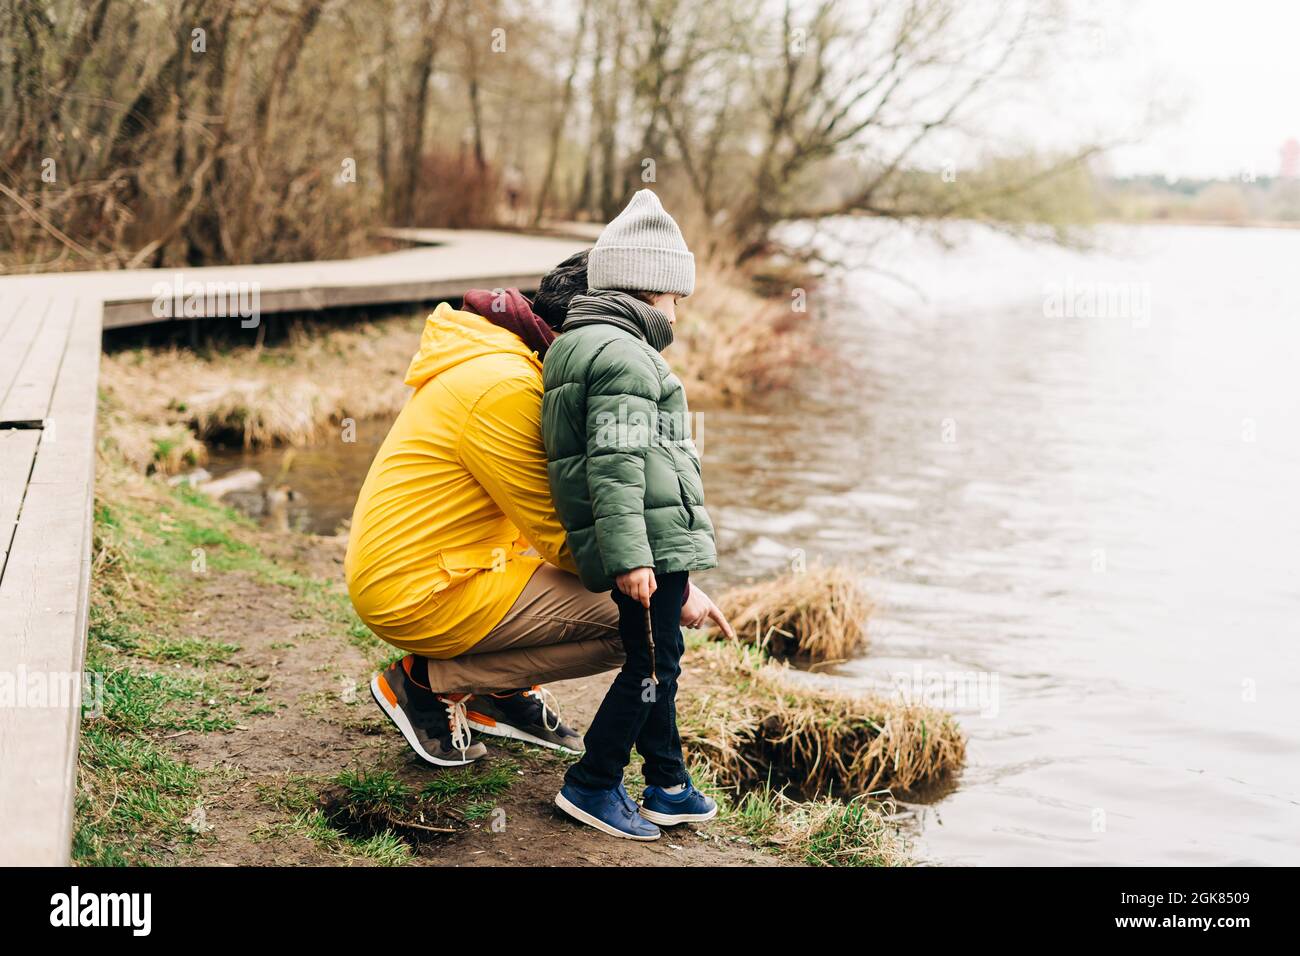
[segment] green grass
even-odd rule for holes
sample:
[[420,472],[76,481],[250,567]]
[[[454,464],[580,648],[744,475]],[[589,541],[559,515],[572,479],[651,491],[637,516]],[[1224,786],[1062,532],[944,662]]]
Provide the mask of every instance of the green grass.
[[347,597],[329,583],[285,568],[239,537],[239,530],[254,528],[250,519],[214,502],[200,492],[183,485],[171,490],[158,507],[128,499],[98,503],[95,516],[98,603],[118,622],[100,636],[119,649],[148,660],[202,667],[228,660],[239,648],[235,644],[205,641],[200,637],[167,633],[164,622],[144,620],[138,612],[138,591],[149,591],[156,606],[185,607],[187,590],[200,583],[203,575],[218,572],[243,572],[263,582],[293,590],[298,600],[297,616],[337,627],[359,648],[376,651],[388,648],[358,619]]
[[179,533],[179,541],[170,543],[158,556],[172,567],[190,566],[193,548],[203,548],[209,569],[248,572],[263,580],[295,591],[303,602],[295,615],[304,619],[323,620],[342,629],[354,645],[367,652],[374,663],[378,663],[391,653],[391,647],[372,633],[356,614],[347,595],[335,589],[328,582],[288,570],[267,558],[259,551],[233,537],[228,529],[254,526],[251,519],[215,502],[198,490],[181,485],[173,493],[177,501],[191,510],[185,519],[177,522],[173,534]]
[[159,741],[168,732],[226,730],[236,725],[230,709],[237,697],[207,679],[183,673],[141,669],[128,652],[147,642],[126,617],[113,615],[100,604],[91,609],[86,669],[103,677],[100,715],[83,721],[79,757],[79,783],[72,857],[78,864],[107,866],[150,863],[193,842],[194,835],[183,822],[197,800],[202,773],[170,756]]
[[512,760],[496,759],[489,762],[441,770],[421,791],[419,796],[437,805],[473,802],[497,796],[507,791],[518,778],[518,765]]
[[196,839],[185,820],[197,802],[201,774],[173,758],[150,739],[120,734],[109,728],[92,723],[83,728],[80,745],[81,764],[76,805],[77,821],[71,858],[80,865],[109,866],[139,865],[154,862]]
[[497,809],[496,803],[485,801],[477,801],[466,805],[461,810],[462,818],[467,821],[475,822],[491,817]]
[[746,833],[757,842],[764,843],[809,866],[862,867],[894,866],[903,863],[903,845],[895,831],[884,821],[882,813],[865,796],[846,801],[829,798],[795,802],[770,787],[747,792],[734,809],[732,815]]
[[[279,790],[265,792],[265,799],[296,816],[291,829],[346,857],[361,855],[360,846],[369,842],[382,859],[386,841],[350,836],[346,828],[360,819],[389,820],[399,829],[401,822],[418,819],[436,823],[452,821],[475,823],[490,819],[499,806],[498,800],[519,778],[520,765],[513,759],[503,758],[442,771],[417,790],[388,770],[348,769],[325,781],[295,776]],[[713,782],[702,767],[692,768],[698,787],[719,801],[718,836],[741,841],[788,860],[812,866],[886,866],[904,864],[900,840],[875,803],[868,799],[795,801],[769,786],[740,795]],[[511,740],[493,741],[503,751],[521,756],[555,757],[558,762],[569,762],[552,751],[530,748]],[[322,791],[330,786],[341,788],[342,813],[336,811],[332,820],[319,812]],[[634,794],[642,784],[636,763],[627,770],[627,783]]]
[[291,777],[279,790],[262,789],[262,798],[279,809],[294,815],[291,822],[265,828],[258,838],[273,839],[292,832],[307,837],[334,856],[382,865],[398,865],[408,861],[416,844],[434,831],[421,831],[422,827],[446,828],[489,819],[498,809],[497,797],[508,790],[518,776],[518,765],[510,760],[499,760],[443,771],[417,791],[388,770],[348,769],[320,782],[301,776]]
[[412,855],[411,847],[391,832],[385,832],[366,839],[350,841],[350,848],[358,855],[380,866],[398,866],[407,863]]
[[[102,676],[102,713],[83,719],[73,859],[80,864],[111,865],[150,863],[182,853],[197,837],[183,821],[196,805],[204,775],[169,755],[162,740],[169,734],[230,730],[243,716],[274,711],[257,692],[268,675],[213,667],[231,659],[240,647],[185,632],[182,614],[153,608],[185,609],[201,570],[245,572],[304,594],[327,620],[349,628],[338,597],[324,584],[284,570],[238,536],[241,529],[251,527],[250,521],[185,486],[152,498],[125,497],[99,501],[94,512],[95,566],[87,646],[87,670]],[[380,858],[393,853],[378,842],[372,849]]]
[[135,649],[137,656],[162,663],[178,662],[199,668],[215,663],[227,662],[240,648],[238,644],[215,642],[193,637],[170,637],[158,635],[145,638]]
[[318,779],[300,775],[290,776],[280,788],[259,787],[259,796],[270,805],[293,816],[290,820],[260,828],[257,839],[279,839],[291,834],[302,835],[345,862],[367,862],[379,865],[398,865],[408,862],[414,850],[409,837],[412,822],[443,827],[486,820],[498,809],[494,798],[507,791],[519,774],[514,761],[501,760],[486,764],[445,770],[418,791],[387,770],[349,768],[330,778]]
[[462,811],[467,807],[487,803],[493,798],[505,793],[518,778],[518,765],[512,760],[499,759],[455,768],[444,768],[417,792],[390,771],[346,769],[333,778],[332,783],[343,789],[345,800],[360,812],[377,812],[396,817],[413,818],[423,813],[435,815],[447,809]]
[[305,837],[345,863],[370,863],[381,866],[398,866],[409,862],[412,852],[411,847],[391,832],[385,832],[362,839],[354,839],[334,828],[318,808],[299,812],[290,820],[261,826],[253,834],[253,839],[259,842],[283,839],[294,834]]
[[405,812],[407,803],[412,794],[411,788],[397,779],[390,771],[367,771],[345,770],[334,778],[335,783],[344,789],[347,799],[356,806],[400,812]]
[[257,784],[257,792],[262,801],[280,810],[299,815],[310,812],[317,807],[317,797],[312,778],[301,774],[290,774],[282,785],[275,787],[264,784]]
[[305,810],[294,815],[291,819],[261,825],[252,832],[251,837],[254,842],[264,842],[284,839],[293,834],[301,835],[323,846],[334,846],[341,836],[328,824],[320,810]]
[[141,735],[153,732],[186,730],[203,732],[234,729],[236,721],[227,706],[237,701],[237,697],[204,681],[190,677],[137,671],[125,666],[93,664],[91,669],[103,674],[104,715],[97,719],[121,733]]
[[133,653],[153,640],[140,631],[131,614],[115,614],[101,605],[91,607],[88,633],[86,670],[102,675],[102,713],[85,726],[102,726],[123,734],[142,735],[181,730],[202,731],[232,729],[236,722],[231,708],[240,698],[208,677],[173,669],[157,671],[143,666]]
[[725,829],[762,849],[800,864],[822,867],[872,867],[907,865],[906,844],[893,826],[887,821],[881,804],[868,794],[847,801],[829,797],[805,800],[792,800],[769,782],[738,795],[733,789],[718,786],[706,768],[696,766],[691,768],[697,787],[715,799],[719,806],[718,822]]

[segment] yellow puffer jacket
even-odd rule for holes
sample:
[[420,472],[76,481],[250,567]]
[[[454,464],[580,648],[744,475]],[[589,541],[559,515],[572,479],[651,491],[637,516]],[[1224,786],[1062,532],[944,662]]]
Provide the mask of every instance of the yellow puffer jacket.
[[[360,617],[376,634],[401,649],[436,658],[455,657],[482,639],[504,616],[542,560],[571,571],[577,571],[551,500],[541,434],[542,364],[517,336],[474,314],[441,303],[428,318],[405,381],[416,390],[396,420],[372,464],[354,510],[345,564],[349,595]],[[530,545],[541,557],[522,553]]]

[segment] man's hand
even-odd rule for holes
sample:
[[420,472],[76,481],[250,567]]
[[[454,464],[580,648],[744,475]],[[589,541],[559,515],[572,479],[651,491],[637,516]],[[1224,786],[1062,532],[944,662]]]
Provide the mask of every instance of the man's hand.
[[650,604],[651,597],[658,587],[652,567],[641,567],[616,576],[615,581],[620,591],[648,608]]
[[682,607],[681,620],[685,626],[695,628],[707,626],[710,622],[719,629],[730,639],[735,639],[734,631],[723,613],[706,593],[692,582],[686,602]]

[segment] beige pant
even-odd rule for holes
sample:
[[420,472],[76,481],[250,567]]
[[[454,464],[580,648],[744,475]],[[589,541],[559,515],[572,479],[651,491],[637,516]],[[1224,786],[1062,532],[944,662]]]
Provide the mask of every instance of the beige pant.
[[482,640],[455,658],[443,660],[427,658],[430,686],[436,691],[454,693],[487,693],[591,675],[621,667],[625,658],[618,630],[618,609],[608,593],[590,593],[575,575],[543,563],[539,567],[503,619]]

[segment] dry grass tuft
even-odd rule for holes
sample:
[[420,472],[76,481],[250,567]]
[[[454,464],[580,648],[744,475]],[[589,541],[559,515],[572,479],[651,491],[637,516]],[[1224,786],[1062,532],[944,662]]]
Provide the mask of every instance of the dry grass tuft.
[[[115,429],[124,456],[140,469],[171,473],[202,461],[202,440],[247,446],[304,445],[322,441],[344,418],[396,417],[410,393],[402,378],[418,345],[425,316],[422,312],[338,327],[304,322],[295,326],[286,341],[272,345],[247,345],[201,353],[182,348],[144,349],[104,354],[100,376],[106,396],[123,412],[122,429]],[[740,274],[704,267],[699,281],[700,291],[683,305],[678,344],[670,357],[693,402],[733,401],[788,384],[808,352],[807,315],[788,313],[783,305],[752,294]]]
[[804,793],[861,794],[886,789],[898,793],[935,780],[960,766],[965,756],[965,739],[952,716],[927,706],[836,691],[798,680],[786,665],[765,659],[759,650],[731,644],[705,643],[688,651],[677,708],[683,741],[695,760],[707,766],[722,784],[740,787],[766,782],[778,787],[790,783]]
[[[301,445],[320,441],[343,420],[396,415],[411,391],[403,382],[405,371],[418,346],[424,315],[413,315],[334,328],[299,326],[284,343],[266,347],[240,346],[207,355],[180,348],[108,353],[102,359],[101,379],[106,396],[138,422],[151,423],[151,428],[183,428],[200,440],[218,440],[252,447],[275,444]],[[129,459],[140,465],[140,452],[123,449]]]
[[821,662],[846,659],[862,652],[867,644],[867,621],[874,608],[858,576],[842,565],[814,565],[804,571],[790,572],[774,579],[728,590],[717,600],[742,642],[756,645],[778,660],[797,659]]
[[166,475],[176,474],[204,464],[207,460],[208,449],[186,425],[174,422],[142,420],[124,412],[115,402],[103,403],[100,414],[101,432],[106,442],[133,468],[145,474],[159,473]]

